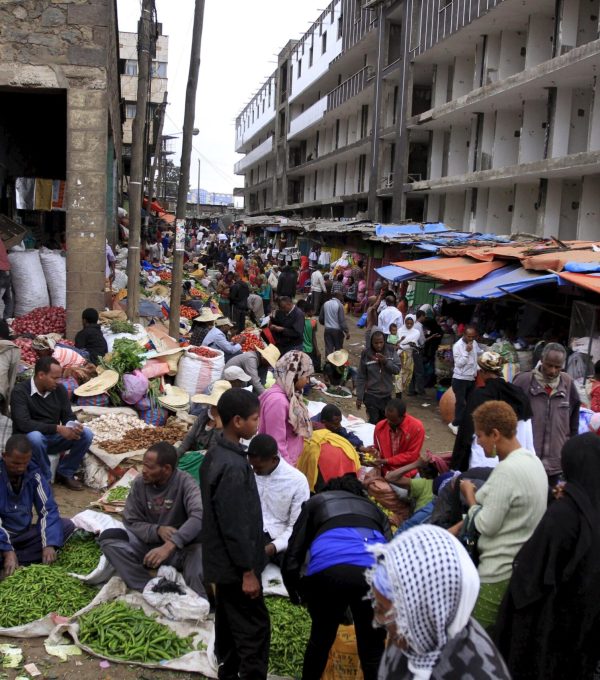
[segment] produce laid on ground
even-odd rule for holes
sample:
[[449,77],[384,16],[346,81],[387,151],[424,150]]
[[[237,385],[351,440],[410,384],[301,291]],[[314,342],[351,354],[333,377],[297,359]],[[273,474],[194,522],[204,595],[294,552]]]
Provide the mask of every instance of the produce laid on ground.
[[266,597],[265,602],[271,618],[271,635],[269,665],[269,674],[297,678],[301,677],[305,649],[310,635],[311,621],[309,614],[304,608],[292,604],[287,597]]
[[187,430],[186,423],[174,421],[164,426],[154,427],[137,427],[127,432],[119,439],[109,439],[102,442],[101,448],[107,452],[113,454],[119,454],[148,448],[153,444],[163,441],[173,444],[182,439]]
[[86,422],[86,427],[92,431],[94,435],[94,443],[100,443],[109,440],[113,440],[117,437],[123,436],[133,429],[143,429],[151,427],[145,423],[136,416],[121,413],[103,415]]
[[196,346],[190,346],[188,350],[191,353],[201,357],[210,358],[215,358],[219,356],[219,354],[208,348],[203,346],[198,347]]
[[158,272],[158,275],[161,280],[170,282],[172,278],[172,276],[171,272],[167,271],[160,271],[162,272]]
[[120,502],[124,503],[128,496],[131,488],[128,484],[114,487],[110,490],[105,498],[105,502],[109,504],[112,503]]
[[192,320],[198,316],[198,312],[191,307],[185,305],[181,305],[180,310],[180,315],[185,318]]
[[145,614],[143,610],[134,608],[121,601],[116,601],[103,604],[83,615],[79,620],[79,642],[99,655],[124,661],[135,661],[145,663],[158,663],[162,661],[175,659],[193,651],[192,637],[180,638],[174,631]]
[[112,352],[105,356],[101,363],[105,368],[114,370],[120,374],[121,376],[126,373],[130,373],[142,367],[146,350],[136,341],[128,338],[120,338],[114,341]]
[[31,565],[19,569],[12,575],[0,581],[0,627],[6,628],[23,625],[39,619],[51,613],[55,613],[69,617],[90,603],[97,593],[96,588],[86,585],[76,578],[69,575],[63,566]]
[[258,348],[262,349],[266,348],[264,342],[252,332],[245,331],[232,337],[231,342],[242,345],[242,351],[246,352],[254,350]]
[[28,313],[15,319],[12,325],[13,333],[17,335],[26,333],[30,333],[35,335],[55,333],[63,335],[66,330],[66,313],[64,308],[60,307],[41,307],[35,309]]
[[58,556],[56,562],[51,566],[61,568],[68,572],[84,575],[89,573],[97,567],[102,553],[93,535],[87,532],[80,531],[76,531],[68,540],[63,547],[58,550]]
[[36,352],[32,348],[32,339],[20,337],[21,338],[16,338],[13,342],[20,348],[21,352],[21,361],[30,365],[34,365],[38,357]]
[[201,289],[197,288],[191,288],[189,292],[192,296],[197,298],[201,300],[207,300],[211,297],[208,293]]
[[115,320],[110,323],[110,332],[114,334],[125,333],[132,334],[136,334],[136,327],[132,322],[128,321],[119,320]]

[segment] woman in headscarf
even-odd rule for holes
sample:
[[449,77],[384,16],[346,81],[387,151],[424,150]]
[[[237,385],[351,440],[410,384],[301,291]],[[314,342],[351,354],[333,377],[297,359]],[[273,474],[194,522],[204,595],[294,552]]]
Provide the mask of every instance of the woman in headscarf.
[[398,331],[398,340],[397,347],[400,355],[401,367],[400,382],[401,390],[398,390],[403,394],[408,394],[414,370],[414,366],[413,351],[418,351],[420,342],[420,331],[415,326],[415,317],[409,314],[405,316],[404,324]]
[[294,467],[303,449],[304,441],[312,436],[312,421],[302,398],[302,392],[314,370],[310,357],[303,352],[292,350],[281,357],[275,366],[275,384],[260,395],[260,418],[259,433],[271,435],[277,441],[279,454]]
[[371,333],[369,340],[369,346],[362,351],[358,371],[356,384],[357,398],[356,405],[359,410],[364,402],[369,419],[369,423],[376,424],[385,417],[385,411],[386,405],[392,397],[394,386],[394,376],[400,373],[399,361],[396,353],[391,345],[385,343],[384,334],[379,330]]
[[510,675],[499,653],[486,633],[471,615],[479,591],[479,580],[476,569],[462,545],[447,531],[431,525],[420,525],[397,536],[389,543],[372,547],[379,560],[378,565],[367,574],[374,602],[374,618],[376,623],[388,629],[388,643],[379,670],[379,680],[456,680],[463,677],[472,680],[510,680]]
[[497,627],[497,640],[515,680],[561,680],[568,678],[587,680],[593,678],[600,656],[598,644],[600,640],[600,439],[596,434],[588,433],[571,438],[562,448],[562,470],[566,482],[531,537],[517,554],[507,595],[503,603]]
[[490,400],[502,401],[510,405],[517,417],[517,438],[523,447],[535,453],[531,420],[532,412],[528,397],[521,388],[505,381],[502,376],[503,359],[497,352],[486,351],[478,359],[479,372],[477,376],[483,380],[484,385],[473,390],[467,401],[463,418],[458,430],[454,445],[452,459],[452,468],[456,470],[465,471],[470,468],[479,467],[495,467],[499,459],[487,457],[475,439],[472,414],[478,406]]
[[[464,479],[460,482],[460,491],[469,507],[468,518],[479,534],[477,545],[479,556],[478,568],[481,584],[479,596],[473,615],[486,629],[491,629],[495,624],[499,606],[506,590],[512,573],[512,563],[521,546],[530,538],[546,510],[548,489],[548,481],[542,462],[534,453],[522,447],[516,436],[517,418],[512,406],[502,401],[488,401],[477,408],[473,414],[474,426],[478,441],[487,456],[498,457],[500,461],[483,486],[478,491],[471,481]],[[452,528],[453,533],[462,528],[462,522]]]

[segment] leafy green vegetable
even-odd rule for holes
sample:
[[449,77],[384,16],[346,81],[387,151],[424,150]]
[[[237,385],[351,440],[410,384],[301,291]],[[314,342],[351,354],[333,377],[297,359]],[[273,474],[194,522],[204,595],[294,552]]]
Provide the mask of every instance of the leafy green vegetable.
[[136,329],[133,323],[127,321],[117,320],[113,320],[110,325],[110,331],[115,334],[122,333],[136,334]]
[[137,369],[141,368],[143,361],[142,357],[145,353],[145,349],[136,341],[128,338],[120,338],[115,341],[108,361],[104,360],[102,363],[107,368],[117,371],[121,376],[126,373],[130,373]]

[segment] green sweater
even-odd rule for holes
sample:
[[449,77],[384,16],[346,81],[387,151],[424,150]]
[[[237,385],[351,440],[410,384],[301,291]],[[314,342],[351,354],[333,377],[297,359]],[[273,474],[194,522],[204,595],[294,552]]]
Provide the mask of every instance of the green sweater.
[[475,525],[480,534],[478,541],[480,560],[478,570],[482,583],[495,583],[509,579],[512,573],[512,563],[521,546],[529,539],[545,512],[547,504],[548,482],[543,465],[537,456],[528,450],[521,448],[514,451],[498,464],[486,482],[476,494],[477,504],[470,509],[470,515],[480,508],[475,520]]

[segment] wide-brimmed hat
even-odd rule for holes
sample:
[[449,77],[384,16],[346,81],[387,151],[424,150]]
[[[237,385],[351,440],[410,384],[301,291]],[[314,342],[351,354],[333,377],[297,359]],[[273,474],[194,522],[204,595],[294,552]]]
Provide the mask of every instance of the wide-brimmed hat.
[[119,373],[113,370],[106,370],[74,390],[75,395],[85,397],[97,396],[106,392],[117,384],[119,380]]
[[207,307],[203,307],[199,315],[192,320],[202,323],[213,322],[220,318],[221,315],[215,314]]
[[170,385],[165,385],[165,394],[162,394],[157,397],[157,401],[164,407],[171,410],[176,410],[187,409],[189,406],[189,396],[187,392],[181,388]]
[[237,366],[231,366],[225,368],[223,374],[223,378],[228,381],[237,380],[247,382],[251,380],[251,376],[246,373],[241,367]]
[[229,326],[232,327],[234,326],[233,322],[227,317],[220,317],[216,322],[216,326],[221,327]]
[[277,347],[273,344],[269,344],[263,349],[257,348],[257,350],[268,363],[274,368],[281,355],[281,353]]
[[232,388],[231,383],[225,380],[216,380],[213,384],[210,394],[197,394],[191,397],[191,401],[194,403],[204,404],[216,406],[223,393]]
[[490,372],[499,373],[501,372],[504,361],[501,355],[492,351],[484,351],[478,359],[478,364],[481,369]]
[[328,361],[335,366],[340,367],[344,366],[347,363],[349,356],[348,350],[342,349],[333,352],[326,356]]

